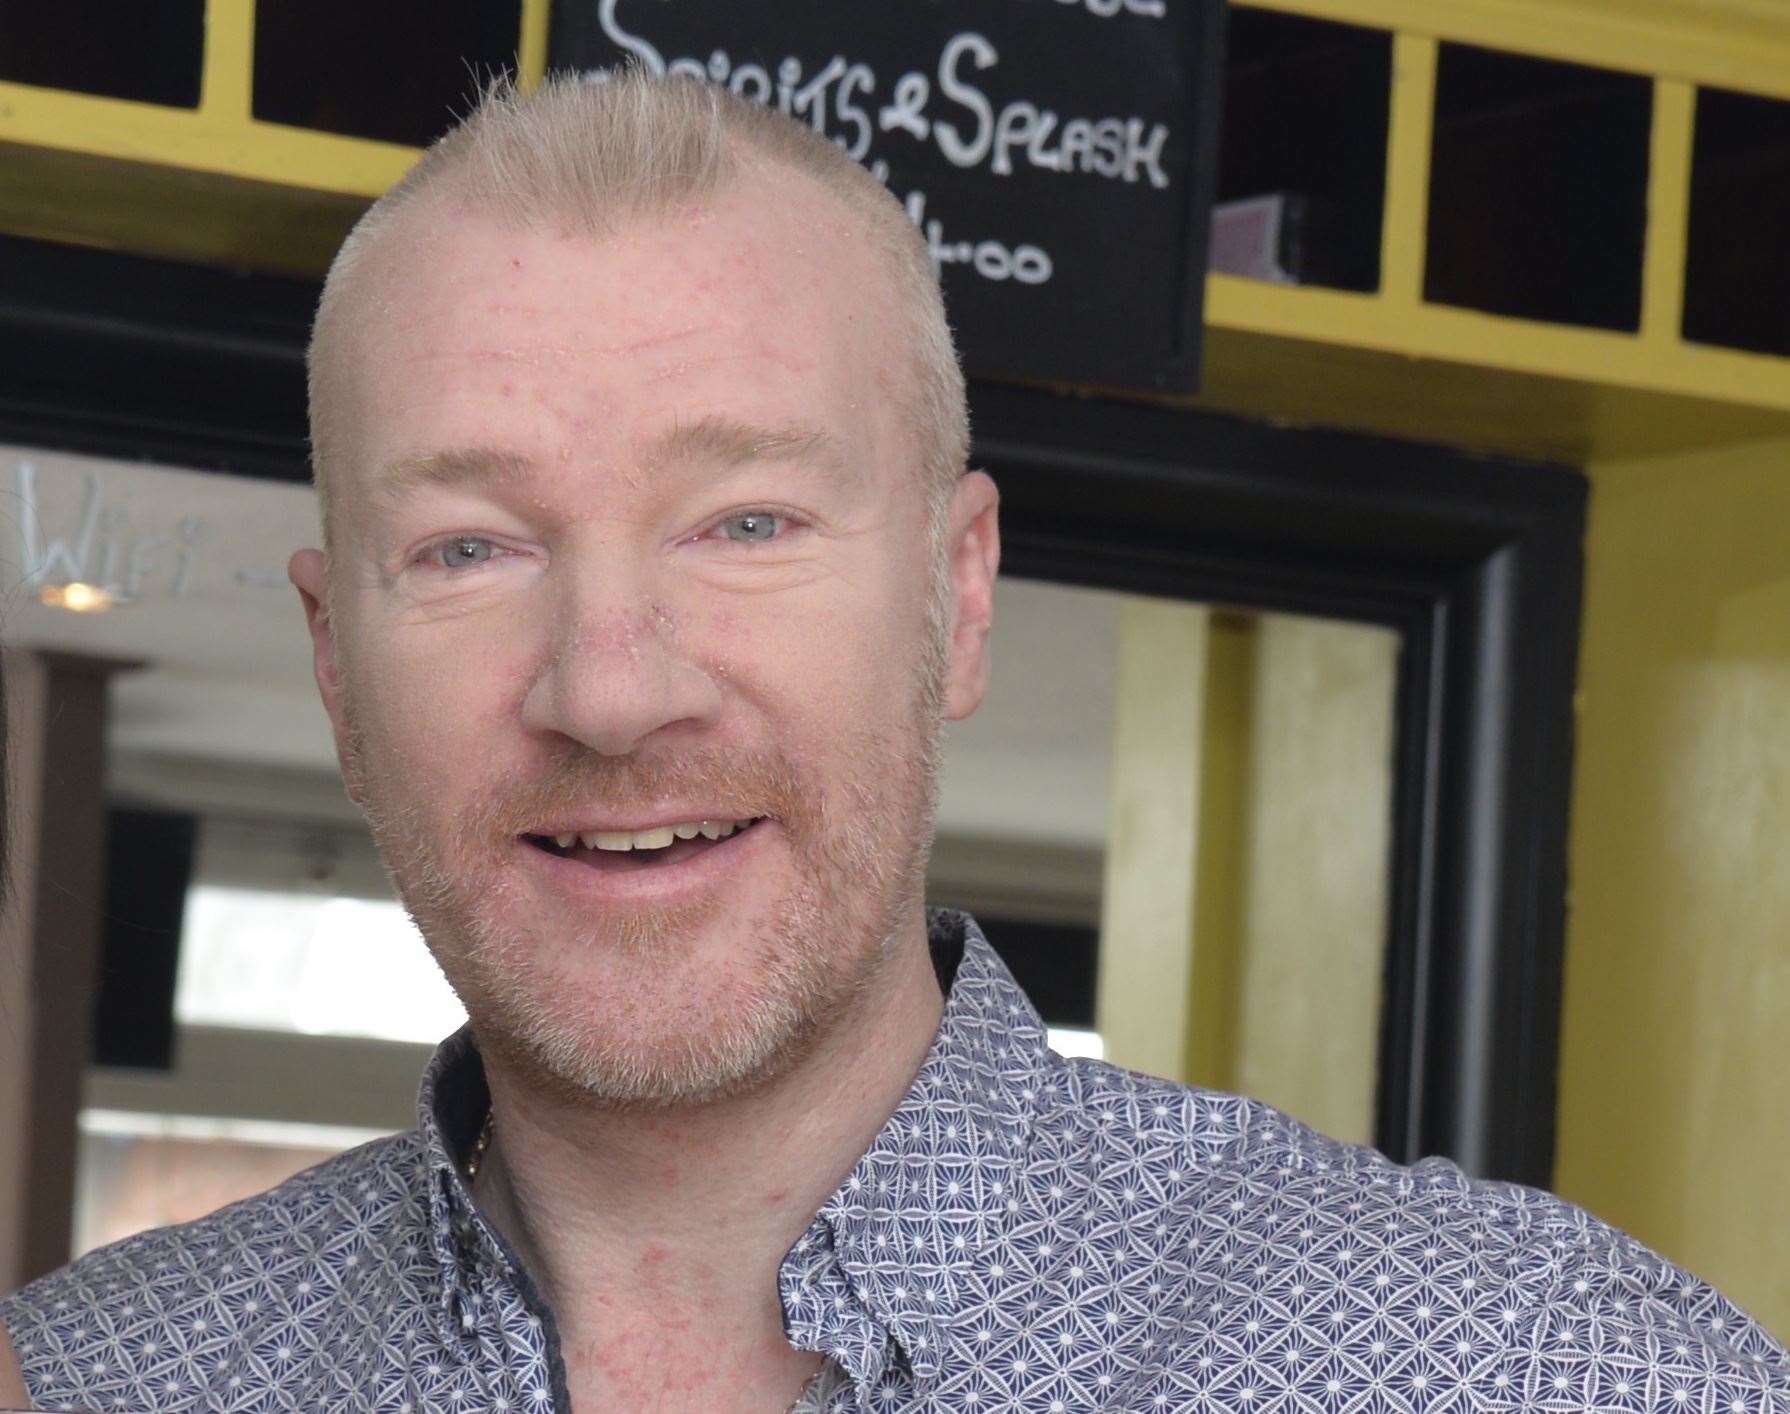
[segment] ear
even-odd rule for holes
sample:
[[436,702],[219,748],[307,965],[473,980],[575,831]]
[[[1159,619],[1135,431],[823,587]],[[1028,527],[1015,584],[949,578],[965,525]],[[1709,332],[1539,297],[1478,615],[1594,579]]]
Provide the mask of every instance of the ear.
[[962,720],[975,711],[984,697],[989,679],[988,635],[992,626],[994,586],[999,566],[998,488],[988,474],[974,470],[959,480],[947,512],[947,542],[954,604],[943,715],[949,720]]
[[327,564],[322,551],[304,548],[293,555],[288,566],[289,578],[299,594],[313,646],[314,675],[324,707],[330,719],[344,781],[350,797],[358,802],[357,789],[344,748],[346,740],[341,674],[335,641],[335,628],[328,609]]

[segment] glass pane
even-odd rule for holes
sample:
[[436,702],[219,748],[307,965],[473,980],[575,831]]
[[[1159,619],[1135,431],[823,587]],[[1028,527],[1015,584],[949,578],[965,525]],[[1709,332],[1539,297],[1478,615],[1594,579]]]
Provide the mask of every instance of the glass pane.
[[[1199,605],[1024,581],[1000,585],[991,689],[980,713],[953,729],[945,773],[935,898],[973,906],[1002,950],[1010,916],[1096,925],[1108,992],[1097,1008],[1120,1032],[1101,1041],[1115,1062],[1261,1098],[1342,1139],[1372,1139],[1387,897],[1397,635],[1389,630],[1286,615],[1215,613]],[[1029,992],[1054,999],[1058,1019],[1094,1009],[1093,982],[1052,975],[1078,968],[1080,960],[1066,944],[1054,956],[1008,955]],[[985,861],[982,870],[958,862],[965,854]]]
[[[972,910],[1039,1006],[1061,1051],[1110,1058],[1265,1099],[1340,1137],[1370,1138],[1385,911],[1396,636],[1386,630],[1280,615],[1215,614],[1199,606],[1010,578],[999,585],[992,685],[981,711],[948,731],[931,901]],[[186,910],[175,1004],[177,1024],[431,1044],[460,1026],[465,1015],[400,906],[387,894],[364,832],[299,830],[271,814],[262,828],[233,819],[207,821]],[[1122,777],[1187,808],[1174,836],[1156,828],[1140,843],[1159,864],[1145,887],[1185,876],[1185,933],[1169,940],[1182,954],[1168,1052],[1115,1047],[1095,1028],[1100,952],[1138,947],[1135,927],[1108,891],[1130,878],[1109,824]],[[1146,1024],[1123,991],[1097,1008],[1135,1028]],[[1154,716],[1176,740],[1138,739],[1134,725]],[[1155,674],[1147,683],[1125,668],[1128,653]],[[1127,776],[1114,753],[1141,752]]]
[[[1396,636],[1387,630],[1281,615],[1214,614],[1200,606],[1020,579],[1001,582],[991,688],[981,711],[949,731],[930,889],[933,902],[973,910],[1037,1004],[1064,1052],[1100,1056],[1263,1098],[1340,1137],[1370,1139],[1384,936]],[[465,1015],[398,904],[384,896],[369,842],[233,821],[207,824],[186,912],[176,1002],[178,1023],[431,1044],[460,1026]],[[1185,933],[1167,944],[1184,953],[1170,996],[1170,1049],[1136,1052],[1127,1040],[1113,1049],[1095,1027],[1100,950],[1139,947],[1131,913],[1106,895],[1132,878],[1109,829],[1115,789],[1123,789],[1114,752],[1144,753],[1131,775],[1153,796],[1187,802],[1178,837],[1149,834],[1146,891],[1185,877]],[[1103,1003],[1130,1028],[1151,1026],[1122,991]],[[1134,725],[1153,717],[1174,740],[1137,739]],[[1127,653],[1151,670],[1147,684],[1125,669]]]
[[398,902],[236,888],[200,881],[189,893],[175,1003],[177,1022],[432,1043],[448,1035],[465,1021],[465,1012],[425,948],[420,935]]
[[[1045,1018],[1058,1049],[1254,1093],[1347,1138],[1365,1135],[1377,1038],[1394,644],[1389,633],[1282,617],[1215,614],[1201,606],[1012,578],[998,586],[992,686],[981,712],[948,732],[931,900],[973,910]],[[149,1132],[89,1127],[87,1208],[139,1181],[132,1172],[229,1171],[257,1183],[336,1144],[193,1125],[404,1123],[426,1049],[462,1024],[463,1012],[388,887],[366,831],[343,798],[300,624],[275,569],[289,546],[313,533],[305,490],[45,454],[17,474],[43,548],[73,557],[85,513],[150,534],[187,515],[234,574],[227,591],[142,592],[130,613],[80,619],[26,603],[14,637],[150,661],[116,686],[108,770],[117,805],[186,813],[200,822],[180,932],[174,1068],[99,1074],[93,1104],[135,1117]],[[1177,981],[1147,972],[1139,986],[1101,989],[1116,956],[1141,946],[1114,890],[1141,846],[1185,884],[1164,953]],[[1127,836],[1120,801],[1129,781],[1182,802],[1177,824]],[[124,1221],[164,1221],[177,1211],[166,1195],[110,1202],[83,1231],[113,1234]],[[1162,1059],[1139,1059],[1143,1001],[1164,998],[1175,1008]],[[1136,728],[1152,719],[1170,733],[1178,756],[1135,748]],[[346,1086],[305,1084],[321,1065],[356,1078]],[[1139,663],[1175,687],[1139,690]],[[1182,646],[1168,652],[1150,638],[1154,621]]]

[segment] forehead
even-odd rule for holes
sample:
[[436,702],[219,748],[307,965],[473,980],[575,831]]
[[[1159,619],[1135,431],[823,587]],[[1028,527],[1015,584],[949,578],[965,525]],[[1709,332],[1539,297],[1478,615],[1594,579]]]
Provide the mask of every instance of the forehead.
[[662,437],[666,425],[718,416],[767,425],[822,424],[855,456],[898,444],[895,415],[908,373],[905,342],[889,333],[899,323],[892,278],[865,237],[863,220],[805,178],[774,173],[750,185],[742,181],[690,208],[625,221],[600,237],[507,224],[434,198],[404,212],[377,239],[355,276],[345,327],[333,355],[358,469],[428,454],[437,447],[517,440],[516,452],[535,457]]

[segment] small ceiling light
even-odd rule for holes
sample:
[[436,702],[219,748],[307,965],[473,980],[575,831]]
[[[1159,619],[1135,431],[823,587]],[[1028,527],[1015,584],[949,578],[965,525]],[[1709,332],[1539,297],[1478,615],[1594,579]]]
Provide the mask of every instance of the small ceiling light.
[[103,587],[81,582],[74,582],[63,585],[45,585],[39,595],[40,601],[48,606],[78,613],[96,613],[111,609],[116,601],[112,593]]

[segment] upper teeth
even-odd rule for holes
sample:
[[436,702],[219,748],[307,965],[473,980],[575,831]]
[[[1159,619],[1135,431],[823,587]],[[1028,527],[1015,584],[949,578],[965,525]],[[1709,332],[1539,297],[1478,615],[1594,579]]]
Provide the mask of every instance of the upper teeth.
[[637,849],[659,849],[668,846],[676,839],[688,840],[700,835],[710,840],[724,839],[753,822],[748,820],[724,821],[705,820],[681,823],[638,832],[608,831],[555,835],[555,843],[564,850],[578,843],[587,849],[609,851],[625,851]]

